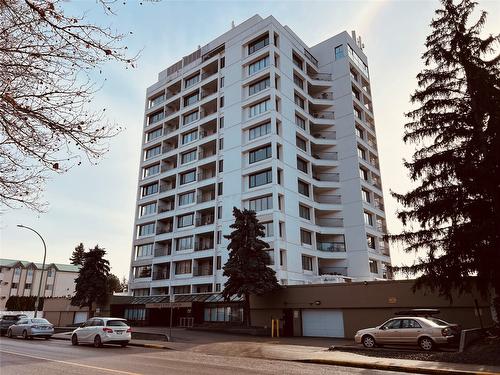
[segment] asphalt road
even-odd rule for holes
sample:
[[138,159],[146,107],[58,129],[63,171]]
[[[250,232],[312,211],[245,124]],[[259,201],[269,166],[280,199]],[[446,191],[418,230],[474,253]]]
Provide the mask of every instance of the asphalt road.
[[109,346],[97,349],[90,346],[83,346],[73,347],[68,341],[50,340],[36,340],[8,339],[3,336],[0,340],[0,374],[5,375],[63,375],[114,374],[134,375],[141,374],[161,375],[170,374],[215,374],[219,375],[230,374],[244,375],[249,374],[295,374],[300,375],[345,374],[396,374],[396,372],[390,372],[332,366],[247,358],[218,356],[195,353],[187,351],[176,351],[131,347],[123,348],[116,346]]

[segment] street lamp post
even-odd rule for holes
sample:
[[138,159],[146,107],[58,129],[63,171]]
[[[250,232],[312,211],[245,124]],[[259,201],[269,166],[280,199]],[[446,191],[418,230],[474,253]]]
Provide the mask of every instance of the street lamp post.
[[45,266],[46,256],[46,244],[43,238],[37,231],[32,228],[22,225],[18,224],[17,227],[24,228],[30,230],[38,235],[42,241],[44,248],[44,254],[41,273],[40,280],[38,288],[38,292],[35,304],[34,316],[36,319],[37,315],[39,302],[41,287],[43,279],[43,274]]

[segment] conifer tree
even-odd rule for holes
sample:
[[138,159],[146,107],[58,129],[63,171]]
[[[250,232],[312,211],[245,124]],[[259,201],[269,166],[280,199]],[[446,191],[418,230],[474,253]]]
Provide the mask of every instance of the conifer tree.
[[71,257],[69,259],[72,265],[83,265],[83,263],[84,255],[85,251],[83,243],[80,243],[80,244],[76,246],[73,252]]
[[404,142],[417,145],[412,161],[404,161],[409,170],[411,179],[417,183],[414,189],[404,194],[392,194],[405,208],[397,213],[404,226],[402,233],[390,237],[394,240],[403,242],[406,252],[418,254],[415,264],[395,268],[396,271],[418,276],[415,288],[428,287],[451,299],[453,289],[458,289],[461,293],[469,291],[473,280],[483,294],[491,299],[493,317],[498,322],[497,312],[500,292],[500,84],[498,45],[500,41],[499,35],[480,36],[486,21],[486,13],[473,14],[476,3],[470,0],[441,0],[442,5],[431,24],[432,31],[425,42],[427,49],[423,56],[426,68],[417,76],[418,88],[410,98],[416,108],[406,115],[410,120],[405,126]]
[[244,296],[244,319],[247,325],[251,326],[250,311],[250,295],[263,295],[279,287],[274,270],[268,267],[269,261],[269,256],[264,250],[270,247],[268,244],[259,238],[265,236],[264,227],[258,220],[255,212],[245,209],[242,211],[234,207],[233,214],[235,218],[235,222],[229,227],[233,229],[230,235],[224,237],[231,240],[227,248],[229,251],[229,258],[223,269],[223,275],[228,277],[222,294],[227,299],[234,295]]

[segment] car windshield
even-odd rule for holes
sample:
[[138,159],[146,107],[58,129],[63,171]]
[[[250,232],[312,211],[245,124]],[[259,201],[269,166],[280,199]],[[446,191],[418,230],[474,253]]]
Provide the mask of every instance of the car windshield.
[[118,320],[110,320],[108,321],[107,322],[107,326],[117,326],[115,327],[123,326],[127,326],[126,321]]
[[440,319],[435,318],[431,317],[429,317],[426,319],[434,323],[439,326],[446,326],[451,324],[447,322]]
[[5,320],[9,320],[16,321],[19,319],[15,316],[4,316],[0,319]]
[[31,319],[32,323],[37,324],[49,324],[49,322],[45,319]]

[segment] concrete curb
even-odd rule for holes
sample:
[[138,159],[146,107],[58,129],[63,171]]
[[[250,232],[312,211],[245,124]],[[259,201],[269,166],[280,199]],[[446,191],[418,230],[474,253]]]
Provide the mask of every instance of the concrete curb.
[[295,362],[320,364],[359,368],[363,368],[377,370],[395,371],[408,373],[429,374],[435,374],[439,375],[444,374],[448,375],[452,374],[469,375],[498,375],[498,373],[479,371],[471,371],[452,369],[441,369],[417,367],[394,365],[387,365],[379,363],[371,363],[355,361],[329,360],[327,359],[306,359],[302,360],[296,360]]
[[[129,341],[128,346],[138,347],[151,348],[167,350],[175,350],[171,348],[163,345],[156,344],[152,344],[138,343],[130,342]],[[57,340],[70,341],[70,338],[56,337],[51,337],[51,339]]]

